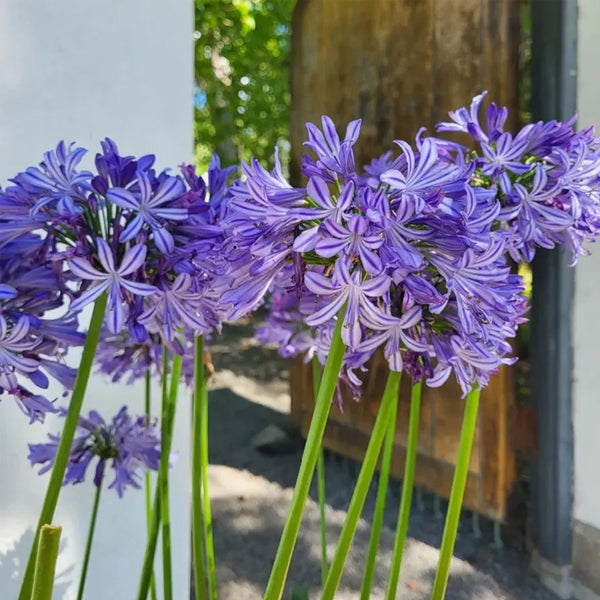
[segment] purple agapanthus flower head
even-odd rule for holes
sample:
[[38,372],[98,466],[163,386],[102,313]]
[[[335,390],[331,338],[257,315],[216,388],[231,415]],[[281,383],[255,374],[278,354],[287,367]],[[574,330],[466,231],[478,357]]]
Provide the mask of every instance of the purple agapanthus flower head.
[[[153,154],[138,158],[121,155],[114,141],[106,139],[95,161],[96,173],[79,168],[85,154],[84,149],[60,143],[55,151],[47,153],[39,167],[29,168],[12,179],[12,185],[0,194],[0,248],[26,243],[40,231],[35,250],[37,265],[44,271],[29,278],[38,282],[39,294],[53,295],[59,308],[64,298],[71,298],[70,314],[76,314],[103,294],[107,296],[106,325],[114,335],[126,330],[137,342],[143,342],[150,333],[158,334],[173,352],[181,348],[180,337],[204,334],[219,326],[230,307],[223,302],[219,278],[221,247],[224,237],[220,221],[224,204],[228,202],[230,168],[221,168],[218,158],[214,157],[208,171],[208,187],[192,166],[182,166],[182,175],[155,171]],[[52,274],[53,282],[44,288],[42,281],[45,274]],[[7,287],[1,295],[11,294]]]
[[[502,190],[500,184],[484,188],[472,184],[477,165],[463,157],[461,145],[418,134],[414,145],[398,139],[398,153],[389,152],[370,164],[365,173],[358,172],[350,152],[358,134],[358,123],[351,123],[342,142],[329,119],[323,118],[323,133],[309,123],[309,146],[318,157],[302,161],[307,187],[292,190],[272,173],[269,178],[255,166],[244,171],[245,180],[236,184],[223,225],[236,245],[229,252],[230,298],[235,299],[238,317],[244,300],[249,311],[270,291],[268,320],[256,333],[262,343],[276,343],[284,357],[304,353],[325,362],[336,321],[342,319],[341,338],[347,349],[342,378],[356,391],[365,362],[381,347],[391,369],[402,372],[406,359],[410,374],[435,385],[453,371],[466,394],[473,384],[483,385],[512,351],[505,340],[514,334],[526,308],[522,287],[512,282],[507,262],[505,233],[496,231],[497,218],[502,208],[497,196]],[[494,134],[493,139],[503,141],[498,161],[507,167],[523,153],[523,141]],[[437,356],[440,336],[451,336],[463,359],[447,362],[445,353]],[[496,132],[504,117],[500,113],[489,120]],[[464,123],[470,122],[476,110],[463,114]],[[478,351],[487,360],[478,360]]]
[[[125,405],[108,423],[97,411],[91,411],[87,417],[80,417],[75,438],[72,445],[63,485],[82,483],[89,468],[94,468],[93,481],[96,486],[102,485],[107,465],[113,469],[114,475],[108,487],[115,490],[121,498],[128,487],[139,488],[141,478],[146,471],[158,469],[160,457],[160,435],[159,428],[144,416],[136,418],[130,416]],[[29,444],[29,459],[32,465],[41,465],[40,475],[53,467],[60,436],[50,434],[48,443]]]
[[574,129],[575,117],[564,123],[553,121],[526,125],[513,136],[504,130],[508,110],[491,103],[487,110],[485,128],[480,123],[478,114],[485,92],[474,99],[470,109],[462,108],[449,114],[453,121],[439,124],[437,130],[467,133],[476,144],[476,155],[457,153],[456,160],[461,163],[470,159],[475,167],[470,184],[479,189],[496,190],[501,209],[496,220],[497,226],[505,232],[508,251],[514,260],[532,261],[537,247],[550,248],[561,246],[571,252],[573,265],[586,251],[584,245],[597,239],[600,228],[600,141],[591,127],[578,132]]

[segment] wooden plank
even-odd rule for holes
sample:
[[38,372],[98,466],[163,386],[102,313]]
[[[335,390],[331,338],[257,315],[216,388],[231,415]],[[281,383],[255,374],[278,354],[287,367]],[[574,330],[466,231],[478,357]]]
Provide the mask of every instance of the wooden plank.
[[508,416],[513,412],[515,400],[515,385],[512,369],[504,367],[498,375],[492,378],[489,385],[482,392],[479,426],[481,443],[478,449],[480,453],[482,480],[482,497],[481,501],[488,513],[497,515],[501,519],[506,513],[506,506],[507,498],[515,476],[515,466],[514,455],[509,445]]
[[433,34],[434,53],[433,72],[433,98],[431,118],[432,125],[442,120],[447,120],[447,111],[462,106],[481,90],[482,57],[481,0],[438,0],[434,3]]

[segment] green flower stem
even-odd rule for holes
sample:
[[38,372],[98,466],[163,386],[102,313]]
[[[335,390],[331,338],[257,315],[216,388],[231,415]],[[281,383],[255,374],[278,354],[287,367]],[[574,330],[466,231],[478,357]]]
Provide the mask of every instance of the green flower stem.
[[102,488],[103,478],[101,478],[99,484],[96,488],[88,533],[85,550],[82,568],[77,595],[77,600],[82,600],[89,562],[96,522],[99,504]]
[[[161,456],[148,536],[138,591],[137,600],[146,600],[148,595],[153,571],[153,566],[159,530],[163,524],[162,532],[165,536],[164,519],[167,518],[167,534],[169,538],[166,545],[163,538],[163,564],[166,551],[168,553],[169,562],[168,567],[170,572],[170,524],[168,520],[168,486],[163,486],[163,477],[168,477],[169,458],[172,442],[179,377],[181,369],[181,355],[174,355],[173,360],[170,393],[168,394],[167,376],[166,351],[163,350],[162,412],[161,421]],[[162,510],[162,501],[165,497],[167,502],[167,511]]]
[[192,498],[192,542],[193,564],[194,587],[197,600],[207,600],[207,583],[204,545],[205,541],[204,531],[205,527],[204,522],[202,496],[202,483],[203,475],[201,443],[202,427],[202,418],[201,401],[206,385],[204,363],[204,349],[203,336],[198,336],[195,340],[194,395],[192,426],[192,454],[191,458],[192,466],[191,492]]
[[137,600],[146,600],[152,578],[155,553],[160,525],[161,513],[161,507],[160,503],[161,497],[161,476],[159,471],[151,516],[151,521],[143,563],[138,591]]
[[60,539],[62,527],[44,524],[41,528],[40,533],[34,572],[31,600],[51,600],[53,592],[56,562],[58,556]]
[[309,429],[289,511],[277,551],[264,597],[265,600],[277,600],[281,598],[300,526],[304,508],[320,451],[327,421],[346,349],[340,337],[345,306],[340,313],[337,321],[314,409],[311,424]]
[[[324,585],[327,575],[328,569],[327,546],[326,509],[326,496],[325,479],[324,456],[322,445],[318,456],[317,467],[318,497],[320,516],[321,557],[321,568],[322,584]],[[315,403],[317,397],[322,375],[322,367],[315,353],[312,359],[312,370],[313,392]]]
[[396,429],[396,424],[397,408],[398,402],[394,402],[392,407],[383,449],[375,509],[372,523],[368,554],[361,589],[360,600],[368,600],[370,597],[374,576],[381,531],[384,517],[387,495],[390,471],[393,454]]
[[106,307],[106,294],[102,294],[95,303],[77,375],[62,431],[41,512],[39,518],[33,545],[29,557],[18,600],[31,600],[35,563],[40,533],[43,525],[47,525],[52,521],[60,493],[71,448],[78,422],[92,366]]
[[169,483],[169,459],[175,415],[177,396],[182,359],[181,355],[176,354],[173,356],[170,389],[167,384],[168,356],[167,348],[163,345],[162,378],[162,407],[161,452],[159,469],[160,473],[161,513],[162,554],[163,562],[163,584],[164,600],[172,600],[173,595],[170,520]]
[[420,411],[422,390],[422,382],[420,381],[412,386],[407,446],[404,471],[402,494],[399,509],[396,532],[386,596],[386,600],[395,600],[404,548],[408,529],[413,491],[415,469],[417,455]]
[[479,388],[474,388],[467,396],[459,447],[458,455],[450,497],[440,552],[440,557],[432,591],[431,600],[444,600],[449,573],[450,564],[453,553],[468,473],[472,446],[477,420],[480,392]]
[[[150,471],[146,472],[145,479],[146,512],[147,518],[147,524],[148,534],[150,534],[152,519],[152,504],[151,481],[151,476]],[[144,407],[146,416],[150,421],[151,413],[151,379],[150,372],[148,369],[145,374],[145,402]],[[152,573],[150,584],[150,594],[152,600],[157,600],[156,586],[154,573]]]
[[401,372],[390,371],[377,417],[365,455],[338,542],[321,598],[321,600],[333,600],[341,577],[345,561],[351,545],[356,528],[370,485],[376,466],[378,457],[387,431],[394,406],[398,401]]
[[[210,600],[216,600],[217,596],[215,559],[214,550],[211,508],[209,488],[209,450],[208,441],[209,437],[208,418],[208,389],[207,378],[203,377],[201,392],[199,397],[200,401],[200,421],[201,425],[200,436],[200,445],[202,484],[203,514],[204,539],[206,554],[206,559],[208,575],[208,594]],[[204,355],[202,355],[202,361],[204,361]]]

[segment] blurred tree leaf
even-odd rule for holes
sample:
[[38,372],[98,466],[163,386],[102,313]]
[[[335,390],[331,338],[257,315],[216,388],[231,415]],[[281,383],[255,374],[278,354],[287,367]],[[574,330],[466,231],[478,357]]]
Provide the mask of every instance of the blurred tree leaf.
[[275,144],[289,141],[289,63],[291,16],[295,0],[195,0],[195,35],[196,113],[195,120],[196,158],[201,166],[207,165],[212,152],[218,152],[226,165],[253,156],[270,164]]

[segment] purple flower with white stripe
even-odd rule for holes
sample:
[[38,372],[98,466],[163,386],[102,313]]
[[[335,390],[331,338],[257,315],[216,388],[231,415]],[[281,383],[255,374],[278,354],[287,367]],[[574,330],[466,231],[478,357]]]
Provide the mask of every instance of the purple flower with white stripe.
[[192,289],[193,279],[188,273],[180,273],[170,287],[164,290],[157,290],[157,300],[138,318],[138,322],[144,325],[148,325],[155,321],[159,324],[158,329],[162,328],[168,341],[174,341],[178,326],[183,325],[193,331],[201,333],[210,330],[210,326],[202,317],[199,304],[200,294]]
[[112,333],[116,333],[121,330],[125,322],[124,293],[128,292],[135,296],[149,296],[158,292],[155,286],[125,278],[134,273],[143,266],[147,251],[146,245],[139,244],[126,251],[120,264],[116,268],[112,250],[103,238],[97,238],[98,260],[105,272],[97,270],[87,259],[76,257],[71,258],[67,263],[73,275],[81,279],[95,282],[90,288],[84,290],[79,297],[71,302],[70,311],[79,312],[83,307],[97,299],[102,293],[107,292],[108,296],[106,319],[107,326]]
[[64,141],[60,141],[55,151],[49,151],[44,154],[44,160],[39,167],[31,167],[17,177],[14,181],[30,192],[39,195],[40,199],[35,204],[32,209],[34,214],[50,203],[56,203],[56,210],[60,213],[64,212],[72,215],[81,212],[81,204],[85,202],[87,193],[91,191],[91,182],[92,174],[88,171],[78,171],[77,166],[87,151],[82,148],[75,148],[71,145],[67,147]]
[[360,119],[352,121],[348,124],[344,139],[341,141],[333,122],[328,116],[322,116],[322,133],[313,123],[307,123],[308,139],[304,144],[313,150],[318,158],[317,163],[306,163],[305,168],[312,172],[311,176],[320,174],[330,180],[335,178],[339,175],[346,177],[354,175],[356,170],[352,147],[356,142],[360,133],[361,123]]
[[422,309],[418,306],[413,306],[398,318],[388,314],[378,313],[374,319],[368,323],[376,332],[360,344],[357,349],[360,352],[366,352],[371,354],[380,347],[383,347],[384,356],[387,358],[390,369],[399,372],[403,370],[402,352],[407,349],[419,353],[428,353],[429,345],[416,339],[418,328],[422,318]]
[[332,220],[326,220],[322,226],[321,238],[315,246],[315,251],[318,255],[329,258],[342,254],[360,258],[364,270],[371,275],[376,275],[382,271],[383,267],[382,262],[376,251],[384,242],[381,232],[369,231],[369,224],[365,216],[355,215],[348,219],[346,227]]
[[17,375],[22,375],[41,387],[47,387],[48,381],[39,369],[40,365],[39,361],[22,355],[28,351],[32,351],[40,343],[40,339],[33,339],[30,335],[30,323],[28,317],[22,316],[14,323],[10,323],[0,314],[0,387],[10,393],[15,393],[18,388]]
[[138,171],[137,178],[140,191],[136,194],[123,188],[110,188],[106,195],[107,199],[126,211],[128,218],[127,224],[121,232],[119,239],[121,243],[128,242],[140,232],[144,224],[148,225],[151,230],[158,249],[165,254],[171,253],[174,248],[173,236],[166,227],[165,220],[172,220],[181,221],[187,219],[189,213],[185,208],[169,206],[172,201],[180,197],[185,191],[185,185],[179,177],[167,177],[160,184],[157,190],[153,191],[148,175]]
[[525,164],[521,160],[527,148],[528,140],[525,136],[517,136],[514,140],[510,133],[502,133],[494,144],[482,142],[481,147],[485,161],[482,168],[482,173],[492,178],[498,180],[502,191],[506,194],[510,193],[512,187],[512,183],[508,172],[518,175],[522,175],[531,170],[531,165]]
[[333,320],[344,307],[342,335],[342,340],[351,349],[356,349],[360,343],[362,337],[361,324],[367,319],[375,320],[378,316],[373,303],[375,298],[379,298],[387,294],[391,281],[387,275],[381,274],[362,281],[362,270],[356,268],[352,274],[345,260],[341,259],[336,262],[332,279],[315,272],[308,272],[305,277],[305,283],[308,289],[315,295],[331,298],[327,304],[306,318],[306,323],[310,326],[317,326]]

